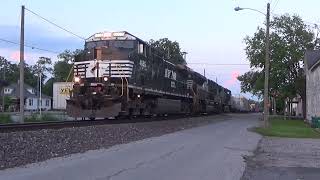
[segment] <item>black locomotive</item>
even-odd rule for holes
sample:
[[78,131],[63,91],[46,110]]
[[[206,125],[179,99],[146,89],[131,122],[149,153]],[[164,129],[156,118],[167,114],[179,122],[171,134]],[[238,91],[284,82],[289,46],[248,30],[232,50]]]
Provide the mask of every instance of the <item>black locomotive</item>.
[[183,113],[185,114],[219,112],[228,111],[230,107],[231,91],[221,86],[215,82],[205,77],[182,64],[174,64],[166,60],[161,52],[153,48],[147,43],[127,32],[122,32],[107,32],[97,33],[86,40],[84,53],[75,58],[74,69],[74,84],[71,96],[67,103],[67,111],[68,115],[73,117],[102,118],[122,116],[147,115],[159,114],[157,115]]

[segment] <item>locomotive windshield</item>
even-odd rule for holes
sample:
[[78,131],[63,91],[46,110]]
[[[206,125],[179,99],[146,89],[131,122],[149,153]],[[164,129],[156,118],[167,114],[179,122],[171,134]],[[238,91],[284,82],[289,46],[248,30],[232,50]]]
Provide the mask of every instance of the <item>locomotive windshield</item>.
[[101,41],[97,41],[87,42],[85,46],[86,49],[92,49],[98,47],[111,47],[116,48],[133,49],[134,47],[134,41],[130,40],[103,40]]
[[99,41],[96,41],[86,42],[85,46],[85,50],[86,54],[81,59],[77,58],[76,61],[81,61],[97,59],[102,60],[124,60],[128,59],[129,55],[134,52],[135,48],[135,42],[137,41],[131,40],[103,40]]

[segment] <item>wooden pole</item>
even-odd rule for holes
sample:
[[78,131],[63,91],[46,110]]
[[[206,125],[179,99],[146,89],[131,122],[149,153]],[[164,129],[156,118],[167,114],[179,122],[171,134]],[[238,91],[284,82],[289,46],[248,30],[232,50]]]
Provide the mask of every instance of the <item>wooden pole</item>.
[[20,79],[19,83],[20,87],[20,123],[23,123],[24,121],[24,22],[25,10],[25,6],[22,6],[21,11],[21,21],[20,44]]
[[270,64],[269,55],[269,45],[270,43],[269,36],[270,12],[270,3],[267,4],[266,25],[266,43],[265,62],[265,66],[264,71],[265,71],[264,90],[264,126],[265,128],[269,127],[269,91],[269,62]]

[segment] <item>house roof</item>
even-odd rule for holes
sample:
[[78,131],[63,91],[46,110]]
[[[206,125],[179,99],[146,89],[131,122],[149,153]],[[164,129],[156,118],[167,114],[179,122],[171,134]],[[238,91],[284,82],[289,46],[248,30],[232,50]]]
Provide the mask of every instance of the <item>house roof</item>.
[[305,56],[307,67],[309,70],[315,68],[316,65],[320,63],[320,50],[307,50],[305,54]]
[[[26,84],[24,84],[24,96],[27,98],[37,98],[39,93],[40,92],[36,89]],[[20,97],[20,88],[19,83],[14,83],[12,84],[8,85],[10,86],[5,86],[5,88],[9,88],[12,89],[12,92],[9,94],[6,95],[11,96],[18,98]],[[28,91],[28,89],[34,89],[35,93],[33,94]],[[42,94],[42,98],[50,98],[52,97]],[[3,94],[3,93],[4,92],[0,93]]]

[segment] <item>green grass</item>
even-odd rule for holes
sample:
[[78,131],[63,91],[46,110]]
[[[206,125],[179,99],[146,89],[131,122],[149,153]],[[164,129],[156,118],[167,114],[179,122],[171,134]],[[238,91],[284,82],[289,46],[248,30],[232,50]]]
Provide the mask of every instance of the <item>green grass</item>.
[[290,120],[285,120],[282,118],[275,118],[270,120],[270,123],[271,127],[267,128],[257,127],[252,130],[265,136],[267,136],[286,137],[293,138],[320,138],[320,133],[311,128],[301,120],[296,120],[288,119]]
[[32,115],[25,118],[25,122],[43,122],[54,121],[58,121],[58,118],[54,117],[53,115],[47,114],[42,114],[41,118],[39,115],[40,114],[32,114]]
[[11,119],[9,114],[0,114],[0,124],[3,124],[12,123]]

